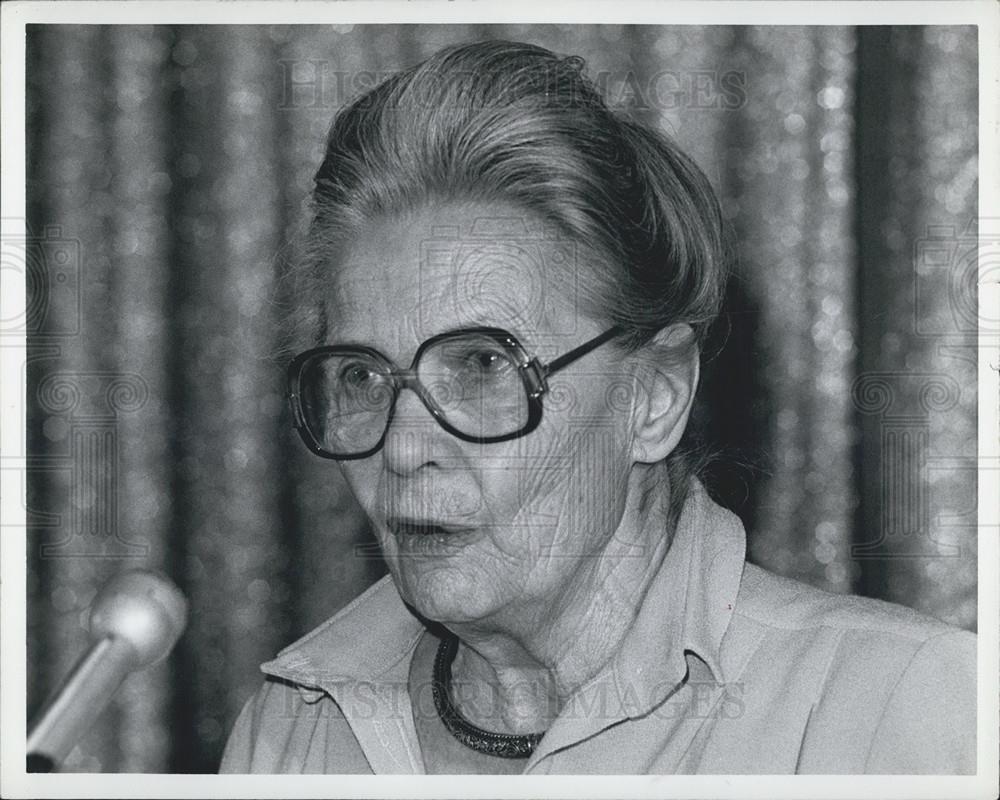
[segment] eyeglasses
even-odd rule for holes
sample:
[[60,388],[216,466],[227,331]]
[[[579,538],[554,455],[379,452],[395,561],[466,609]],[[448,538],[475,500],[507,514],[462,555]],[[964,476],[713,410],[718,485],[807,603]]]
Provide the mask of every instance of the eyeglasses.
[[319,456],[339,460],[367,458],[382,448],[400,391],[411,389],[442,428],[461,440],[482,444],[502,442],[523,436],[534,430],[542,419],[542,398],[548,390],[547,378],[625,331],[617,325],[544,365],[535,357],[530,357],[514,335],[502,329],[487,327],[465,328],[440,334],[421,343],[408,369],[401,369],[376,349],[353,345],[326,345],[303,352],[292,361],[288,370],[289,399],[295,425],[307,447]]

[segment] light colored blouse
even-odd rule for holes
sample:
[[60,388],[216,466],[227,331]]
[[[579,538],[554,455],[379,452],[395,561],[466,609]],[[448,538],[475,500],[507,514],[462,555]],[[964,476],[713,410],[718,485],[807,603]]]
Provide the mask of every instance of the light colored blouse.
[[[523,767],[526,774],[686,774],[869,773],[971,774],[976,772],[976,637],[904,607],[859,597],[835,595],[780,577],[745,562],[745,534],[739,518],[711,501],[703,487],[694,481],[671,548],[613,662],[570,699]],[[404,604],[387,576],[318,628],[260,667],[268,678],[244,706],[227,744],[220,769],[223,773],[423,773],[413,713],[434,713],[428,698],[410,702],[408,675],[415,646],[425,629]]]

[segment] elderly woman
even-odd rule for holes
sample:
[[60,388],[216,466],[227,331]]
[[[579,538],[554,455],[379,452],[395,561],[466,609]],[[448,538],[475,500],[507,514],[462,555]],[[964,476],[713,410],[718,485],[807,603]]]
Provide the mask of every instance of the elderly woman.
[[488,42],[450,48],[386,81],[337,115],[316,181],[309,253],[302,268],[300,319],[309,342],[289,366],[290,398],[296,427],[314,454],[337,462],[377,536],[389,574],[324,624],[262,667],[268,678],[240,715],[224,754],[222,771],[340,773],[947,773],[975,771],[975,637],[899,606],[821,592],[745,563],[745,534],[738,519],[708,498],[682,442],[699,377],[699,348],[720,304],[724,278],[719,210],[709,184],[694,163],[664,136],[613,114],[582,73],[582,61],[523,44]]

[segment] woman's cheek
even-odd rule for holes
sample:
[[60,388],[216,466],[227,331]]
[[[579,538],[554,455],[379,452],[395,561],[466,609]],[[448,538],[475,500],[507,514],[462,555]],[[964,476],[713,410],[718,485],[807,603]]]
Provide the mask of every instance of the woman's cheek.
[[380,482],[377,475],[377,471],[367,464],[362,462],[342,462],[340,466],[342,474],[355,499],[362,509],[370,518],[375,514],[377,494],[379,490]]
[[510,553],[518,553],[523,559],[536,558],[551,550],[552,543],[565,526],[573,488],[576,483],[570,476],[575,467],[553,446],[547,453],[537,446],[530,455],[520,459],[519,469],[505,472],[502,486],[494,485],[488,499],[489,513],[500,536],[502,546]]

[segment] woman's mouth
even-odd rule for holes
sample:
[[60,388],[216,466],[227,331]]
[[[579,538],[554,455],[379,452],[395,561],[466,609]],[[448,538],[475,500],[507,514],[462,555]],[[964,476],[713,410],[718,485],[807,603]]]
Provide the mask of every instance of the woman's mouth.
[[389,518],[386,522],[389,529],[397,538],[404,537],[422,537],[433,536],[444,537],[468,532],[473,529],[466,526],[458,526],[446,524],[432,520],[403,518]]
[[399,557],[430,558],[438,560],[462,553],[477,537],[477,529],[469,526],[460,526],[427,519],[399,518],[388,518],[385,524],[395,540]]

